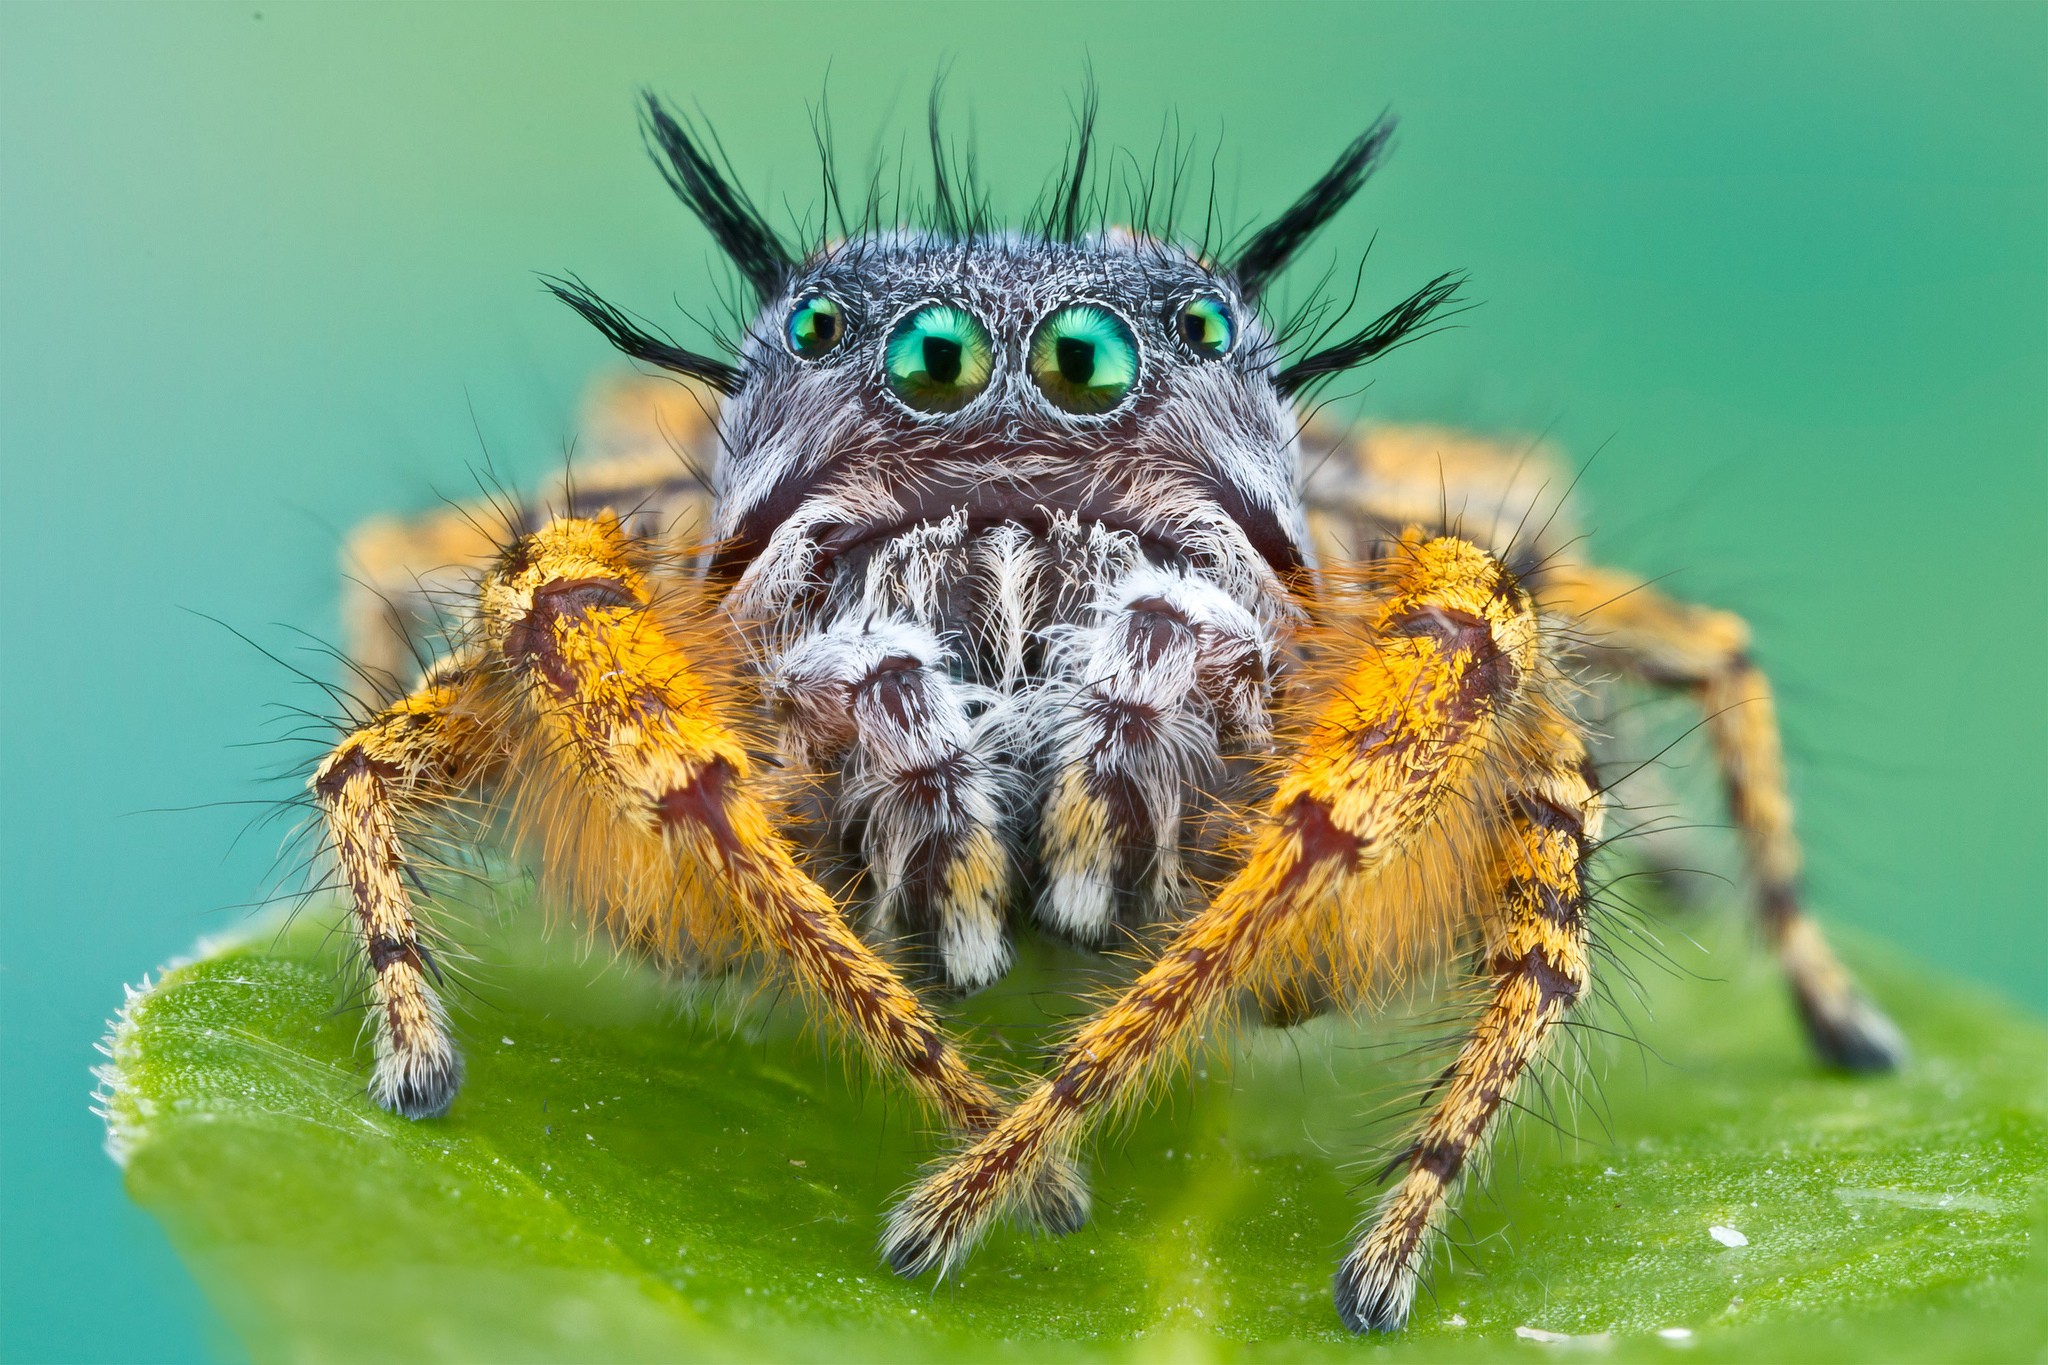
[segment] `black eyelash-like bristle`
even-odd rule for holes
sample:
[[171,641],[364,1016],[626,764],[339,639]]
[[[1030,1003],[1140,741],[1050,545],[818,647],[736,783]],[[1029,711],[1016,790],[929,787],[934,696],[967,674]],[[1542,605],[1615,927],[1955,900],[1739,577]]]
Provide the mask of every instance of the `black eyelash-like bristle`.
[[1069,242],[1075,241],[1079,234],[1083,197],[1098,108],[1098,94],[1091,75],[1085,89],[1078,124],[1075,159],[1066,194],[1059,227],[1059,240]]
[[[644,97],[643,130],[658,168],[675,194],[704,225],[760,297],[766,298],[779,291],[795,267],[795,258],[746,195],[728,177],[729,168],[714,160],[689,126],[669,111],[653,93]],[[708,140],[716,148],[715,135]]]
[[1319,380],[1366,363],[1391,350],[1436,330],[1431,324],[1440,324],[1472,304],[1451,308],[1466,278],[1461,272],[1451,272],[1439,276],[1356,333],[1334,345],[1313,352],[1278,372],[1273,381],[1282,393],[1292,397]]
[[1317,182],[1276,220],[1253,236],[1230,267],[1241,294],[1249,301],[1258,297],[1266,285],[1284,269],[1295,254],[1357,194],[1390,149],[1397,120],[1384,113],[1346,149]]
[[624,354],[676,373],[699,380],[725,395],[735,394],[741,386],[741,373],[734,365],[681,348],[670,340],[642,329],[622,311],[604,300],[574,275],[564,278],[543,275],[542,280],[549,291],[578,312]]
[[933,221],[936,228],[945,235],[957,237],[961,232],[960,216],[948,175],[947,160],[941,126],[941,104],[943,88],[943,76],[934,82],[929,98],[927,116],[933,179]]
[[1029,218],[1033,225],[1030,230],[1047,242],[1072,243],[1080,237],[1083,215],[1089,212],[1088,175],[1099,103],[1098,91],[1091,72],[1086,79],[1080,108],[1076,120],[1076,137],[1070,161],[1062,167],[1050,187],[1050,194],[1041,200],[1042,208],[1035,206]]

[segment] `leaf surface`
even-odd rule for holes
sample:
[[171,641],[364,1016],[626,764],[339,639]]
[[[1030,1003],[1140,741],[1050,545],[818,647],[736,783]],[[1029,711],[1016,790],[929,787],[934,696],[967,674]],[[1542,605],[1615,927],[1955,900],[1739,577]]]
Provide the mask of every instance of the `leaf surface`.
[[[1775,977],[1727,920],[1686,921],[1713,949],[1684,952],[1685,970],[1637,963],[1642,999],[1618,985],[1514,1128],[1404,1336],[1368,1346],[1338,1329],[1326,1289],[1383,1154],[1415,1098],[1421,1022],[1318,1022],[1288,1033],[1248,1032],[1098,1146],[1093,1223],[1060,1242],[999,1230],[954,1280],[906,1284],[881,1269],[873,1249],[883,1211],[939,1144],[905,1101],[862,1075],[774,1000],[687,993],[583,945],[498,928],[479,945],[455,1011],[469,1078],[448,1119],[416,1124],[377,1111],[362,1096],[368,1049],[335,936],[307,915],[294,927],[214,947],[133,996],[114,1032],[102,1099],[127,1180],[257,1358],[302,1360],[1095,1359],[1476,1360],[1595,1348],[1613,1359],[1757,1359],[2034,1359],[2048,1340],[2048,1262],[2041,1239],[2048,1160],[2048,1034],[2036,1020],[1971,988],[1936,982],[1873,949],[1853,954],[1912,1039],[1916,1059],[1901,1076],[1859,1081],[1820,1073],[1805,1057]],[[1071,1014],[1077,963],[1041,949],[1013,981],[959,1011],[991,1066],[1029,1062]]]

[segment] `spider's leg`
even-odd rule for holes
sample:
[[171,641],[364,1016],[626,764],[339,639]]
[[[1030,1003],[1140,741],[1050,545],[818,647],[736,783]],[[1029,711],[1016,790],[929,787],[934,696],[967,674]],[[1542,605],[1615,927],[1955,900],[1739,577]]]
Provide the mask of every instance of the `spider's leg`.
[[1397,1330],[1407,1322],[1420,1274],[1461,1177],[1482,1159],[1497,1120],[1512,1101],[1523,1075],[1590,982],[1584,861],[1598,832],[1599,810],[1580,739],[1567,725],[1557,724],[1536,737],[1548,756],[1506,800],[1506,836],[1495,870],[1496,901],[1485,926],[1483,969],[1494,989],[1447,1076],[1441,1094],[1402,1163],[1405,1172],[1336,1274],[1334,1298],[1345,1325],[1358,1332]]
[[1893,1068],[1906,1056],[1906,1044],[1895,1026],[1858,986],[1803,907],[1800,885],[1802,864],[1770,683],[1748,655],[1749,627],[1729,612],[1680,603],[1625,574],[1603,569],[1561,568],[1546,576],[1540,590],[1545,608],[1581,621],[1590,647],[1607,653],[1651,685],[1687,692],[1698,700],[1715,751],[1728,801],[1756,887],[1758,915],[1764,934],[1783,964],[1811,1045],[1826,1062],[1846,1069],[1874,1072]]
[[429,977],[434,973],[405,882],[407,859],[400,830],[466,791],[502,762],[504,747],[485,706],[487,676],[471,650],[443,660],[429,669],[415,689],[345,737],[317,768],[309,784],[323,814],[328,846],[351,897],[363,950],[372,973],[377,1055],[369,1092],[380,1106],[412,1118],[434,1117],[446,1111],[460,1083],[461,1064]]
[[1101,944],[1118,924],[1131,927],[1165,917],[1177,908],[1183,888],[1180,853],[1188,783],[1213,767],[1222,739],[1263,736],[1266,724],[1264,693],[1269,660],[1259,622],[1221,589],[1203,580],[1144,566],[1124,578],[1093,605],[1094,621],[1063,640],[1057,670],[1066,680],[1048,689],[1046,726],[1052,758],[1047,804],[1040,825],[1045,885],[1036,913],[1041,922],[1077,942]]
[[882,924],[931,938],[946,982],[962,992],[978,989],[1002,977],[1012,959],[1003,918],[1010,868],[1000,833],[1013,805],[1014,777],[989,758],[987,736],[995,715],[969,716],[973,692],[947,673],[948,652],[928,628],[905,621],[871,622],[862,614],[806,638],[785,653],[773,669],[772,686],[785,717],[784,733],[805,764],[815,770],[843,759],[843,808],[863,825],[863,850],[875,888],[877,917]]
[[1500,715],[1514,704],[1524,673],[1540,664],[1537,618],[1525,594],[1494,559],[1461,540],[1405,543],[1389,591],[1373,604],[1357,661],[1345,669],[1251,833],[1244,863],[1204,910],[1184,924],[1150,967],[1116,1000],[1084,1024],[1062,1052],[1051,1073],[998,1126],[921,1183],[892,1216],[882,1247],[892,1267],[907,1275],[954,1266],[1042,1166],[1068,1155],[1093,1123],[1135,1100],[1169,1061],[1185,1051],[1247,981],[1301,950],[1294,933],[1312,911],[1335,904],[1369,914],[1362,896],[1375,871],[1428,825],[1474,759],[1498,738]]
[[343,548],[341,613],[344,651],[354,666],[397,680],[410,677],[456,610],[474,595],[475,569],[499,550],[507,536],[543,523],[554,513],[577,515],[599,508],[617,508],[629,531],[686,547],[708,533],[711,498],[700,473],[712,461],[707,396],[695,386],[634,374],[606,378],[589,391],[579,426],[584,434],[583,450],[593,454],[557,471],[529,498],[499,490],[489,497],[407,518],[376,516],[351,528]]
[[778,826],[786,816],[754,790],[749,753],[729,721],[701,660],[692,660],[670,617],[654,602],[639,548],[609,516],[559,520],[515,542],[480,584],[478,619],[481,637],[520,679],[541,750],[613,817],[620,838],[656,839],[718,912],[733,917],[747,940],[786,961],[802,989],[851,1034],[885,1073],[899,1076],[954,1127],[975,1131],[991,1124],[1000,1104],[994,1091],[973,1073],[920,1000],[854,932],[831,897],[805,872]]

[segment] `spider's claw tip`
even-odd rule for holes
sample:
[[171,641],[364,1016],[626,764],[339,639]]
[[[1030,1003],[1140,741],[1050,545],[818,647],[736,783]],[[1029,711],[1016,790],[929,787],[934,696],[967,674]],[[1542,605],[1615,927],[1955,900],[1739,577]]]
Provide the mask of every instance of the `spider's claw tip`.
[[895,1273],[907,1279],[916,1279],[926,1272],[945,1263],[944,1240],[939,1231],[929,1220],[905,1216],[905,1211],[900,1209],[892,1219],[882,1239],[881,1250],[884,1260]]

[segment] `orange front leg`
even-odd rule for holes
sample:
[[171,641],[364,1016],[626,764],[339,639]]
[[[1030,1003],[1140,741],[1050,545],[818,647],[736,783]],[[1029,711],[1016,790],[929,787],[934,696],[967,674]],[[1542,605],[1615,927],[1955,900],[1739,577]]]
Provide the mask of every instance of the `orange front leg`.
[[[831,896],[806,873],[780,830],[787,817],[756,792],[751,759],[703,666],[678,638],[686,630],[702,634],[698,656],[714,655],[718,629],[708,620],[658,606],[634,543],[611,517],[561,520],[515,543],[482,581],[478,617],[480,639],[515,675],[534,726],[520,762],[546,769],[529,775],[529,789],[564,793],[565,808],[526,821],[544,841],[557,823],[595,822],[602,866],[583,875],[611,879],[604,897],[630,937],[647,944],[714,936],[722,924],[790,967],[801,989],[845,1029],[883,1073],[899,1077],[956,1129],[985,1130],[1000,1111],[999,1097],[971,1070],[924,1004],[855,933]],[[574,849],[558,838],[554,857],[574,860]],[[619,883],[618,866],[633,874]]]
[[1530,782],[1506,798],[1507,836],[1495,869],[1496,900],[1485,926],[1483,972],[1494,981],[1493,993],[1457,1057],[1439,1099],[1403,1160],[1404,1174],[1337,1273],[1334,1294],[1341,1319],[1355,1332],[1397,1330],[1407,1322],[1421,1273],[1462,1178],[1483,1158],[1499,1120],[1554,1031],[1590,986],[1585,863],[1599,826],[1599,803],[1588,779],[1582,742],[1568,727],[1541,727],[1531,738],[1549,747],[1549,759]]
[[1253,974],[1267,968],[1300,920],[1314,908],[1358,904],[1375,871],[1425,829],[1474,758],[1496,741],[1502,717],[1541,662],[1535,612],[1512,576],[1491,557],[1459,539],[1408,540],[1395,582],[1372,604],[1359,658],[1341,677],[1253,832],[1242,868],[1121,997],[1084,1025],[1045,1080],[994,1130],[924,1181],[893,1214],[884,1238],[884,1256],[902,1274],[957,1265],[988,1227],[1046,1167],[1067,1161],[1090,1126],[1136,1099],[1163,1067],[1192,1044]]

